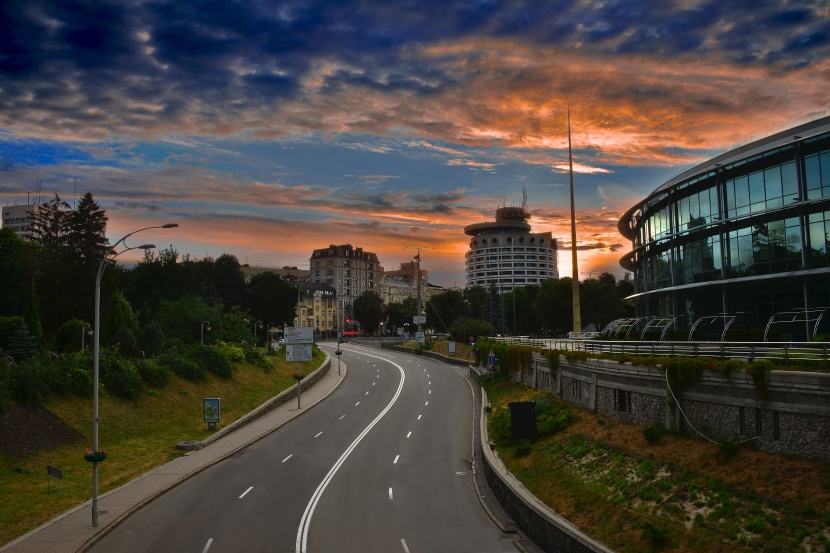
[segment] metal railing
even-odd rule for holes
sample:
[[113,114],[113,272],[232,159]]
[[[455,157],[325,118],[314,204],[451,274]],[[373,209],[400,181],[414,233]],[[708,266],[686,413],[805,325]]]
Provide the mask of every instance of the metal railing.
[[683,356],[688,357],[705,357],[723,360],[730,359],[752,361],[765,359],[784,365],[795,365],[812,370],[827,371],[830,367],[830,343],[818,342],[672,342],[583,340],[555,339],[495,338],[498,342],[542,349],[553,349],[563,351],[580,351],[596,354],[665,357]]

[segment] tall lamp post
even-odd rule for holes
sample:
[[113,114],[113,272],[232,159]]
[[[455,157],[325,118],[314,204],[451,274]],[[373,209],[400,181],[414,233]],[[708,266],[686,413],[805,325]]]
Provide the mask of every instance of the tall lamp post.
[[89,324],[87,323],[83,323],[83,325],[81,329],[81,350],[82,352],[85,348],[85,335],[88,334],[91,336],[93,332]]
[[[95,289],[94,354],[94,387],[93,410],[93,452],[99,452],[99,415],[99,354],[100,332],[100,297],[101,279],[106,266],[119,255],[127,251],[138,249],[146,250],[155,248],[154,244],[145,244],[134,247],[127,247],[125,240],[134,234],[146,230],[160,228],[171,228],[178,227],[178,223],[170,223],[160,226],[146,227],[130,233],[118,240],[109,250],[101,262],[97,273]],[[98,461],[93,461],[93,468],[92,527],[98,527]],[[117,253],[116,248],[121,244],[125,248]]]
[[204,330],[206,326],[209,333],[211,329],[210,324],[208,321],[203,321],[200,326],[200,342],[203,347],[204,343]]
[[255,320],[253,324],[254,342],[253,346],[256,346],[257,342],[256,343],[257,337],[257,328],[262,328],[262,321],[260,320]]
[[266,347],[267,351],[271,351],[271,336],[272,328],[274,323],[270,322],[269,321],[266,325]]

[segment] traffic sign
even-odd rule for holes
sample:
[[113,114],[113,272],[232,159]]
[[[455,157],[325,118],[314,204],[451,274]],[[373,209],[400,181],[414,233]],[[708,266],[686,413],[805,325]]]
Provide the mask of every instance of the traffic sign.
[[423,332],[416,332],[416,342],[419,343],[424,343],[425,341],[425,333]]
[[312,361],[312,344],[286,344],[286,361],[295,361],[299,362],[304,361]]
[[494,365],[496,360],[495,355],[495,353],[491,350],[488,355],[488,364],[490,365]]
[[417,325],[418,324],[426,324],[426,316],[424,315],[417,315],[413,316],[413,323]]
[[313,327],[284,327],[284,336],[285,344],[309,344],[313,343]]

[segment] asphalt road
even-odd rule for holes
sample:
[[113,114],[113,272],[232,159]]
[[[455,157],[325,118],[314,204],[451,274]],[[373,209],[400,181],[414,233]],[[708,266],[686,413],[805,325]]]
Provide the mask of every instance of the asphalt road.
[[471,390],[461,368],[453,368],[427,358],[344,344],[342,360],[350,367],[344,383],[324,401],[260,441],[177,486],[131,516],[91,548],[90,552],[182,552],[205,553],[230,552],[335,552],[339,553],[516,552],[515,547],[488,518],[476,498],[470,471],[473,414]]

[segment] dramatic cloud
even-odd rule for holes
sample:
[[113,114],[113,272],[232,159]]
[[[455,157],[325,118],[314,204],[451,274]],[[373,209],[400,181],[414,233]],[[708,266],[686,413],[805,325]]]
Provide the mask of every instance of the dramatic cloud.
[[[626,247],[616,230],[616,216],[688,165],[733,144],[826,108],[830,100],[830,10],[825,3],[806,0],[645,0],[641,2],[424,0],[415,4],[332,0],[228,3],[159,1],[33,0],[0,4],[0,189],[5,204],[58,193],[67,199],[90,190],[109,213],[112,237],[163,218],[176,217],[182,226],[171,238],[180,250],[216,256],[226,251],[261,265],[304,264],[312,250],[332,242],[349,242],[379,254],[385,266],[394,266],[407,258],[406,246],[429,246],[435,265],[430,275],[449,285],[463,280],[464,224],[492,218],[495,205],[520,202],[526,189],[536,231],[550,231],[569,247],[568,114],[570,118],[581,265],[622,272],[616,261]],[[570,274],[569,263],[561,263],[561,274]]]

